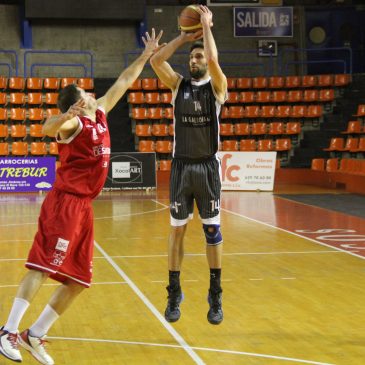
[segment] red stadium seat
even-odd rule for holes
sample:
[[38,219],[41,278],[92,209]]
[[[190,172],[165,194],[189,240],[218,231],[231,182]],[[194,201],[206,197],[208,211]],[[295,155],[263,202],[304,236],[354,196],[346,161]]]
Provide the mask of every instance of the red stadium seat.
[[349,121],[347,126],[347,130],[340,133],[345,134],[359,134],[363,133],[362,128],[360,121]]
[[221,123],[220,125],[220,129],[219,131],[220,135],[225,136],[227,136],[234,135],[234,131],[233,124],[229,123]]
[[253,89],[262,89],[267,88],[268,84],[268,81],[266,77],[254,77],[252,80],[252,85]]
[[224,140],[222,143],[222,150],[225,151],[237,151],[238,149],[238,142],[235,140]]
[[136,79],[129,88],[129,90],[141,90],[142,88],[142,80],[140,79]]
[[266,123],[262,122],[257,122],[252,124],[251,134],[254,135],[265,135],[267,133],[266,128],[267,130],[267,126]]
[[327,151],[343,151],[344,149],[344,138],[331,138],[329,147],[322,150]]
[[172,93],[170,92],[163,92],[165,93],[161,93],[160,98],[160,102],[163,104],[171,104],[172,98]]
[[3,92],[0,92],[0,105],[4,106],[7,105],[8,101],[7,100],[7,93]]
[[287,151],[291,150],[291,142],[290,138],[285,138],[281,139],[277,139],[275,145],[275,150],[279,152],[282,151]]
[[230,106],[229,109],[229,118],[232,119],[239,119],[244,117],[244,108],[241,106]]
[[9,98],[10,96],[9,100],[10,104],[19,106],[20,105],[24,105],[25,103],[25,95],[26,94],[17,92],[18,93],[10,93]]
[[47,147],[45,142],[32,142],[31,145],[30,151],[31,155],[46,155],[47,153]]
[[89,90],[93,90],[94,88],[94,79],[92,78],[80,78],[78,79],[77,80],[77,86],[87,91]]
[[361,104],[359,105],[358,106],[357,113],[353,116],[360,117],[365,117],[365,104]]
[[44,109],[38,108],[29,108],[28,111],[28,119],[31,121],[35,121],[39,122],[43,120],[44,119],[43,110]]
[[236,85],[237,89],[250,89],[252,86],[252,79],[250,78],[237,78],[236,81]]
[[148,92],[144,94],[145,96],[145,102],[148,104],[159,104],[160,102],[160,94],[157,92]]
[[311,169],[317,171],[324,171],[325,167],[325,159],[321,158],[314,158],[316,159],[312,159],[311,165]]
[[236,79],[234,78],[227,78],[227,86],[228,90],[235,89],[236,87]]
[[260,114],[262,118],[273,118],[275,115],[275,106],[269,105],[265,105],[261,107]]
[[339,158],[331,158],[327,160],[326,165],[326,171],[329,172],[334,172],[338,171]]
[[278,91],[276,90],[272,92],[271,101],[273,102],[282,103],[286,102],[287,95],[286,91]]
[[11,151],[12,155],[23,156],[27,155],[28,153],[28,144],[25,142],[15,141],[17,142],[12,142],[11,149]]
[[300,90],[289,90],[287,96],[287,101],[290,103],[296,103],[301,102],[303,98],[302,91]]
[[271,95],[270,91],[258,91],[256,94],[256,102],[261,103],[266,103],[270,102],[270,99]]
[[159,107],[155,108],[148,108],[147,111],[147,118],[150,119],[156,120],[157,119],[162,119],[163,115],[163,109]]
[[325,75],[318,75],[318,86],[321,87],[325,87],[332,86],[333,84],[333,75],[327,74]]
[[60,109],[56,108],[48,108],[45,110],[46,118],[48,118],[61,114],[61,113]]
[[30,92],[32,93],[28,93],[27,98],[27,104],[30,106],[39,106],[43,104],[43,96],[41,92]]
[[77,78],[71,77],[63,77],[65,78],[61,78],[60,84],[61,88],[63,88],[69,85],[73,84],[77,84]]
[[58,143],[53,141],[49,143],[49,153],[52,155],[57,155],[59,154],[58,149]]
[[284,134],[284,123],[280,122],[273,122],[269,124],[269,130],[268,134],[273,135],[280,135]]
[[321,89],[319,92],[319,101],[324,102],[330,102],[334,100],[335,98],[334,89]]
[[248,123],[236,123],[234,126],[234,131],[235,135],[250,135],[250,124]]
[[295,118],[303,118],[307,110],[305,106],[301,105],[294,105],[291,110],[290,117]]
[[290,115],[291,107],[288,105],[278,105],[275,110],[275,116],[279,118],[288,118]]
[[141,140],[139,141],[138,150],[140,152],[154,152],[155,150],[155,145],[154,141],[148,140]]
[[132,108],[132,118],[138,120],[147,119],[147,109],[145,108]]
[[304,91],[303,97],[303,101],[306,102],[314,102],[319,100],[318,90],[312,89],[308,89]]
[[269,88],[272,89],[284,88],[285,84],[285,80],[284,77],[278,76],[273,76],[269,78]]
[[288,122],[286,125],[286,130],[285,134],[290,135],[296,135],[301,133],[301,123],[299,122]]
[[157,153],[171,153],[172,151],[172,142],[168,140],[157,140],[155,145],[155,149]]
[[9,134],[8,124],[7,126],[7,124],[0,124],[0,140],[8,139],[7,138]]
[[165,119],[169,119],[172,120],[173,118],[173,108],[171,107],[167,107],[169,108],[164,108],[163,111],[163,116]]
[[8,81],[6,77],[2,76],[0,76],[0,90],[8,89],[7,88]]
[[12,124],[10,128],[10,134],[12,138],[25,138],[27,134],[26,125],[22,124]]
[[44,136],[44,134],[42,132],[42,127],[44,127],[40,124],[31,124],[29,128],[30,128],[30,132],[29,133],[31,137],[36,138],[43,138]]
[[256,151],[256,141],[253,139],[244,139],[240,141],[239,147],[240,151]]
[[142,92],[129,92],[128,97],[128,102],[131,104],[143,104],[144,102],[144,93]]
[[336,74],[334,78],[334,85],[338,87],[343,86],[344,86],[348,85],[351,81],[351,76],[347,74]]
[[160,160],[159,163],[159,170],[162,171],[170,171],[171,169],[171,160]]
[[46,77],[48,78],[44,78],[43,85],[44,89],[49,90],[58,90],[59,88],[60,83],[58,78],[52,77]]
[[157,88],[158,90],[157,79],[153,78],[145,78],[143,79],[142,80],[142,89],[145,90],[152,90],[150,91],[157,90]]
[[312,75],[303,75],[302,78],[301,87],[306,87],[304,88],[311,87],[315,87],[317,83],[317,81],[316,76]]
[[43,86],[43,79],[38,77],[28,77],[26,81],[26,88],[29,90],[42,90]]
[[7,121],[8,117],[7,109],[3,108],[0,108],[0,121]]
[[298,76],[287,76],[285,79],[285,87],[289,89],[296,88],[300,86],[300,77]]
[[14,121],[24,121],[26,118],[26,109],[22,108],[11,108],[10,111],[10,119]]
[[57,93],[51,93],[47,92],[45,95],[45,104],[50,105],[57,105],[58,97],[59,94]]
[[8,88],[12,90],[24,90],[25,86],[25,79],[22,77],[10,77],[8,81]]
[[157,136],[167,136],[169,135],[168,126],[167,124],[153,124],[152,129],[152,135]]
[[5,142],[0,142],[0,156],[5,156],[9,155],[9,144]]
[[241,103],[253,103],[255,100],[255,93],[250,91],[246,91],[244,92],[240,92],[240,94],[239,99]]
[[234,103],[238,103],[240,101],[239,98],[239,93],[237,92],[228,92],[228,98],[226,102],[226,103],[230,104]]
[[261,139],[263,140],[259,140],[258,143],[257,150],[262,152],[265,151],[270,151],[274,150],[274,148],[273,141],[270,139]]
[[259,106],[255,105],[249,105],[244,108],[245,115],[243,115],[247,118],[258,118],[260,116],[259,113]]
[[143,124],[136,124],[135,133],[138,137],[145,137],[153,135],[152,134],[152,130],[151,125],[150,123],[147,123]]

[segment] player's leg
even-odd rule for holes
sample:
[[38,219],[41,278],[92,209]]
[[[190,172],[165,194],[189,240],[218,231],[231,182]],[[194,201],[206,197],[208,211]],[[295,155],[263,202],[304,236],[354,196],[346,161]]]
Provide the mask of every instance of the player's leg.
[[213,159],[196,166],[195,175],[197,190],[194,192],[203,226],[204,233],[206,238],[206,249],[207,259],[210,271],[210,287],[208,293],[209,310],[207,315],[208,321],[212,324],[217,324],[221,323],[223,319],[221,278],[222,264],[223,240],[220,227],[220,214],[221,184],[220,163],[217,159]]
[[36,321],[31,327],[20,334],[19,339],[20,344],[27,350],[40,362],[47,365],[53,365],[54,361],[47,352],[45,346],[45,337],[51,327],[60,316],[72,303],[80,293],[84,290],[83,286],[71,280],[67,280],[55,290],[50,300]]
[[180,283],[180,272],[184,254],[184,237],[188,220],[192,217],[193,201],[186,179],[188,171],[188,167],[182,162],[177,160],[173,160],[170,178],[170,220],[171,226],[168,245],[168,258],[169,280],[169,284],[166,288],[168,292],[168,301],[165,313],[166,320],[170,322],[176,322],[180,317],[180,306],[183,296]]
[[18,346],[18,330],[19,324],[30,304],[41,286],[49,275],[41,271],[31,270],[30,269],[24,277],[20,284],[9,315],[6,323],[0,330],[0,352],[6,357],[19,363],[22,359]]
[[[73,301],[82,291],[84,287],[89,287],[91,280],[91,270],[93,239],[93,221],[91,204],[89,200],[76,197],[69,194],[61,193],[57,202],[57,222],[48,223],[42,232],[48,232],[45,236],[51,244],[46,250],[31,251],[26,265],[40,265],[48,270],[52,270],[50,277],[63,283],[55,291],[50,300],[34,324],[20,334],[19,343],[39,361],[43,364],[50,365],[54,364],[52,357],[48,354],[45,345],[45,338],[48,331],[61,314],[70,306]],[[45,244],[40,238],[39,243]]]

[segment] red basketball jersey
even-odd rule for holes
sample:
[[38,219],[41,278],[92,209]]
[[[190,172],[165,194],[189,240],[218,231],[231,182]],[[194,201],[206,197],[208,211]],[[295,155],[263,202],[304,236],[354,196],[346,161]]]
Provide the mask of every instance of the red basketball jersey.
[[99,108],[96,112],[96,122],[84,116],[78,117],[79,123],[79,127],[76,132],[72,136],[65,140],[56,140],[59,144],[59,154],[61,165],[57,170],[57,174],[54,187],[63,191],[80,196],[93,198],[97,196],[102,189],[104,185],[108,172],[110,156],[110,137],[105,113],[103,109]]

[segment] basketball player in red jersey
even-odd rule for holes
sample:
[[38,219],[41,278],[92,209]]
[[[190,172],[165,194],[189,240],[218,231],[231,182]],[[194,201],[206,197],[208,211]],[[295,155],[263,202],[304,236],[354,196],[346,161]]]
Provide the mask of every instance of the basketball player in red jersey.
[[[158,44],[162,31],[156,36],[153,28],[150,36],[147,32],[146,38],[142,37],[146,48],[139,58],[123,71],[117,80],[104,96],[96,100],[76,85],[70,85],[60,91],[58,105],[62,114],[47,119],[43,128],[44,134],[55,137],[59,145],[59,153],[61,164],[52,190],[47,194],[41,209],[38,228],[26,265],[29,270],[21,282],[6,324],[0,330],[0,353],[9,359],[18,362],[22,361],[18,343],[32,354],[42,364],[51,365],[55,363],[46,351],[44,338],[51,326],[81,292],[91,284],[93,247],[94,238],[93,231],[93,215],[91,202],[100,192],[107,176],[110,153],[110,140],[106,115],[115,105],[134,81],[140,74],[145,64],[154,52],[159,48]],[[55,291],[44,310],[34,324],[28,329],[18,334],[19,323],[38,290],[49,276],[62,283]]]

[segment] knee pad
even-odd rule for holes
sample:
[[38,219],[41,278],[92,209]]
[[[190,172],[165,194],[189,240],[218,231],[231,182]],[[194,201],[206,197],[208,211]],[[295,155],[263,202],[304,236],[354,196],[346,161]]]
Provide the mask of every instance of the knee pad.
[[203,224],[203,227],[206,238],[206,241],[208,245],[217,245],[221,243],[223,241],[222,236],[220,229],[220,225],[218,224]]

